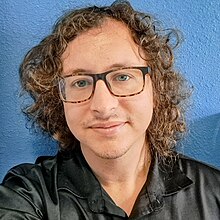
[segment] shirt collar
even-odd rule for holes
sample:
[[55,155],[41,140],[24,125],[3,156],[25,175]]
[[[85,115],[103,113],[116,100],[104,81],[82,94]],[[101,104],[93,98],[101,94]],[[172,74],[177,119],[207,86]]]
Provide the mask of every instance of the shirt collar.
[[125,217],[126,215],[124,211],[115,206],[114,202],[111,199],[107,194],[102,188],[99,182],[93,173],[91,169],[87,163],[82,153],[80,148],[76,148],[73,152],[60,152],[57,157],[58,163],[58,190],[67,190],[72,193],[77,197],[87,199],[91,211],[98,213],[103,212],[107,212],[112,213],[119,216]]
[[175,160],[170,159],[169,164],[167,160],[159,160],[156,156],[155,159],[152,163],[150,169],[147,180],[139,195],[138,199],[137,199],[130,217],[134,216],[136,217],[140,216],[147,215],[162,208],[164,203],[164,197],[177,193],[183,189],[191,185],[194,182],[184,174],[179,167],[178,158]]
[[[91,210],[95,212],[102,212],[107,207],[114,207],[113,201],[109,199],[106,200],[106,197],[104,191],[83,156],[81,151],[79,147],[72,152],[60,153],[58,155],[58,190],[65,189],[69,190],[76,196],[80,198],[87,198]],[[160,160],[156,157],[152,163],[150,169],[149,175],[145,185],[139,195],[134,206],[131,216],[136,216],[145,215],[162,208],[164,201],[164,196],[169,196],[176,193],[192,184],[192,180],[187,177],[180,169],[178,162],[178,159],[173,162],[172,165]],[[122,216],[125,214],[118,209],[114,209],[114,213]]]
[[99,194],[100,189],[100,185],[94,174],[84,158],[80,149],[81,148],[75,148],[73,151],[69,152],[59,152],[58,155],[58,188],[66,188],[71,191],[77,196],[81,198],[87,198],[92,196],[92,194]]

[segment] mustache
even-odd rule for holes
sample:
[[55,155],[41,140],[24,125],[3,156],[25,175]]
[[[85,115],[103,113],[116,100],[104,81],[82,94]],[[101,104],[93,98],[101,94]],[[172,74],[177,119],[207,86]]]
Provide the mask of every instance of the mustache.
[[117,114],[113,114],[109,115],[98,115],[94,116],[91,118],[87,120],[82,123],[83,127],[89,127],[94,124],[99,123],[110,122],[114,121],[125,122],[130,122],[132,121],[130,117],[120,116]]

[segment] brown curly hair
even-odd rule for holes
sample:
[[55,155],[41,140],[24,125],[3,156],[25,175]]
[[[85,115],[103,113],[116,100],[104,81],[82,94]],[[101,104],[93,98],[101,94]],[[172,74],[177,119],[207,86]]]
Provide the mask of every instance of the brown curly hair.
[[173,155],[173,149],[175,148],[176,142],[186,130],[184,101],[189,95],[186,80],[179,73],[174,70],[174,63],[173,48],[178,45],[180,40],[178,32],[174,30],[164,30],[158,21],[148,14],[136,11],[131,6],[129,2],[125,1],[116,1],[111,6],[101,7],[94,6],[70,11],[58,20],[53,29],[52,33],[44,39],[35,47],[30,50],[25,57],[20,67],[20,79],[23,90],[27,92],[32,98],[33,102],[26,106],[23,110],[30,120],[39,126],[44,131],[53,136],[60,144],[61,149],[67,150],[73,148],[78,142],[69,129],[65,119],[62,102],[59,96],[57,81],[57,76],[62,73],[62,64],[61,57],[70,41],[74,40],[77,36],[84,32],[102,25],[104,21],[108,18],[114,19],[123,23],[130,29],[133,38],[136,44],[140,46],[148,58],[148,62],[152,70],[152,80],[154,96],[154,108],[153,117],[146,133],[146,136],[150,144],[151,152],[158,155],[159,157],[166,158]]

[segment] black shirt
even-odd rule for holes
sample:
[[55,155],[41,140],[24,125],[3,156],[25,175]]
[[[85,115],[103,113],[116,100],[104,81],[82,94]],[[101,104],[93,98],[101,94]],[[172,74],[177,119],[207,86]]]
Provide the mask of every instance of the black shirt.
[[10,170],[4,179],[0,189],[0,219],[6,220],[20,219],[37,220],[41,219],[56,220],[93,220],[91,219],[100,220],[142,219],[159,220],[176,220],[181,219],[185,220],[189,219],[198,220],[220,220],[220,171],[216,169],[194,160],[180,155],[177,159],[168,165],[160,161],[156,157],[151,166],[147,181],[141,191],[136,201],[130,216],[128,217],[124,211],[114,203],[114,202],[101,186],[85,160],[79,148],[70,153],[58,153],[56,157],[42,158],[38,159],[37,164],[25,164],[17,166]]

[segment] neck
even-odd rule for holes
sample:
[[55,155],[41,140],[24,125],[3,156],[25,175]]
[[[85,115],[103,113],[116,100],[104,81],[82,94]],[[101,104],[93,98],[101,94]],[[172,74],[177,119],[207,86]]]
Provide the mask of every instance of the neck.
[[119,158],[115,159],[104,159],[92,154],[87,155],[83,148],[82,149],[84,156],[102,186],[110,196],[117,205],[123,209],[129,215],[132,210],[134,204],[137,197],[143,186],[146,181],[150,165],[151,158],[148,145],[145,142],[142,147],[135,147],[130,149],[126,154]]

